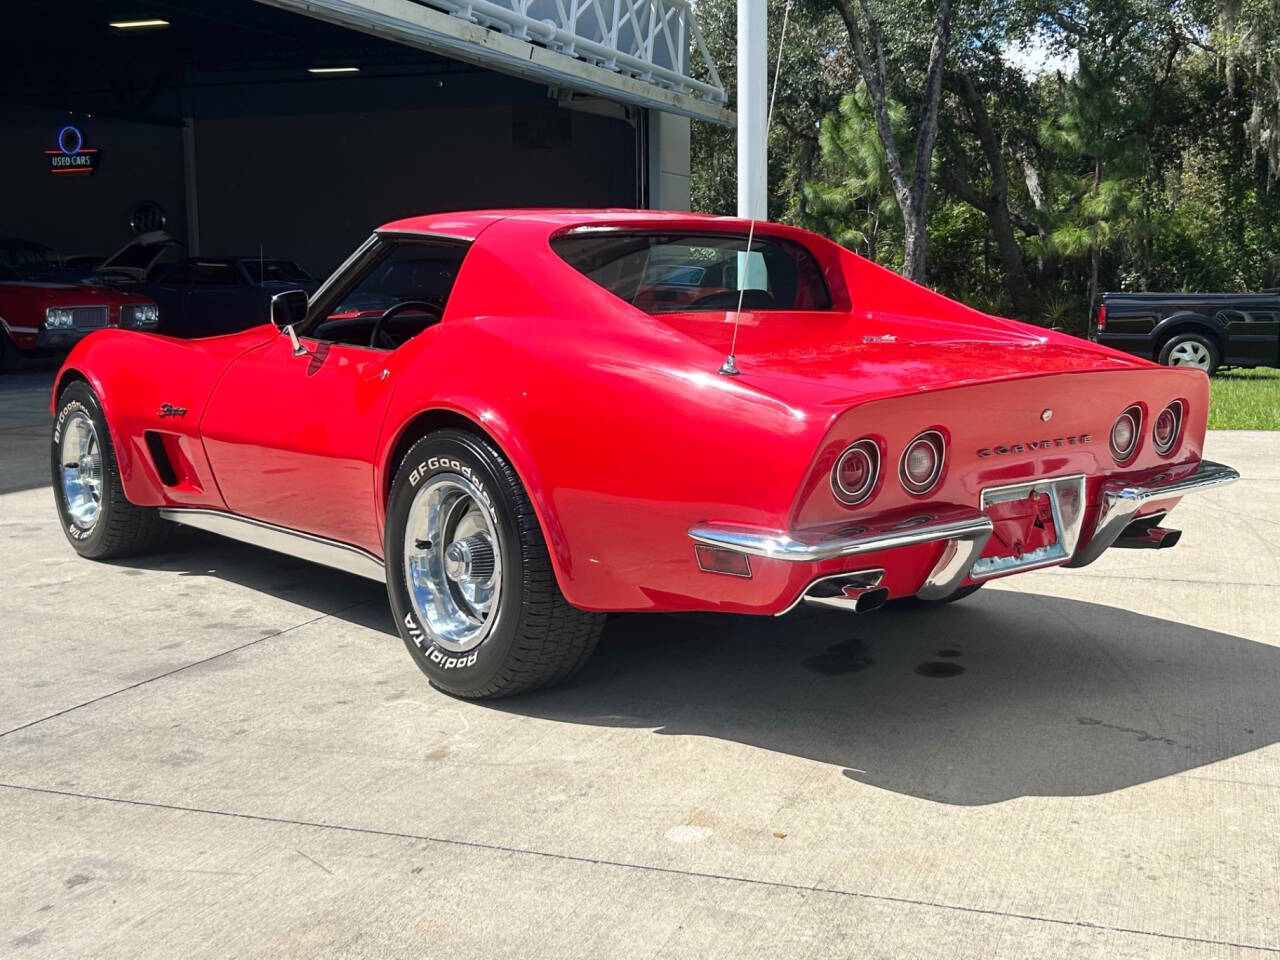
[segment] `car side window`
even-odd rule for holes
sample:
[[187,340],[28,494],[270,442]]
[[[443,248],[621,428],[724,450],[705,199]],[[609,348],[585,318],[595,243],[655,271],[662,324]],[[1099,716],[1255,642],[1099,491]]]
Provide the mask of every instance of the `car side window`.
[[[441,320],[469,244],[462,241],[401,239],[390,243],[327,303],[317,304],[323,313],[307,334],[321,341],[393,349]],[[375,334],[379,334],[377,343],[370,343]]]

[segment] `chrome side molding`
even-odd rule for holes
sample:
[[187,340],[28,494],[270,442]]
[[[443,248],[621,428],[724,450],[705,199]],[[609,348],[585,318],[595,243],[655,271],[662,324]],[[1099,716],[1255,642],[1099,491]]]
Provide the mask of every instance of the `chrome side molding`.
[[362,576],[380,582],[385,582],[385,569],[382,560],[362,548],[307,533],[225,512],[194,508],[161,508],[160,513],[162,519],[200,529],[243,542]]
[[1093,562],[1119,539],[1141,508],[1151,502],[1179,498],[1185,495],[1226,485],[1239,479],[1239,473],[1235,469],[1210,461],[1202,461],[1196,470],[1184,477],[1173,479],[1166,474],[1159,475],[1140,485],[1126,486],[1119,483],[1104,484],[1102,488],[1102,504],[1093,536],[1064,566],[1081,567]]

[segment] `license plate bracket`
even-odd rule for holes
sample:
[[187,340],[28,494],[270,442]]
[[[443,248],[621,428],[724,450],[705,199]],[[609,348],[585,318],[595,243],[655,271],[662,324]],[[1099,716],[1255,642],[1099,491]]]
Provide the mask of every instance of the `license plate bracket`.
[[1074,475],[984,489],[980,496],[980,509],[991,517],[997,528],[983,554],[972,566],[969,577],[976,580],[1013,572],[1065,563],[1075,552],[1082,524],[1084,508],[1084,475]]

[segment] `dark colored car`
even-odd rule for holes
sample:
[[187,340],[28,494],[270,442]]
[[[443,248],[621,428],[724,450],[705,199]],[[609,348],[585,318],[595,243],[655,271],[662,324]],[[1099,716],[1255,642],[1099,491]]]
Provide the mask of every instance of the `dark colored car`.
[[1171,366],[1193,366],[1211,374],[1222,366],[1245,367],[1280,366],[1280,292],[1253,293],[1105,293],[1096,320],[1096,339],[1099,343]]
[[231,333],[269,321],[271,297],[280,292],[301,289],[311,293],[319,286],[313,278],[290,260],[252,256],[212,257],[181,257],[182,245],[169,235],[158,231],[142,235],[96,268],[99,276],[117,288],[135,290],[144,294],[159,304],[161,317],[158,333],[187,339]]

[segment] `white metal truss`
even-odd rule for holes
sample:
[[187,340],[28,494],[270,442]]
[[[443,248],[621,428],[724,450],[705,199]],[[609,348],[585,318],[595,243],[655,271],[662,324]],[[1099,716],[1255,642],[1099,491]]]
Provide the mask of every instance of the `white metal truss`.
[[[720,105],[726,103],[726,94],[687,0],[417,0],[425,5],[440,8],[453,15],[621,73]],[[700,57],[710,83],[697,80],[690,75],[690,53]]]
[[[735,124],[721,80],[704,42],[688,0],[258,0],[264,3],[530,79],[726,125]],[[690,72],[696,56],[706,76],[698,80]]]

